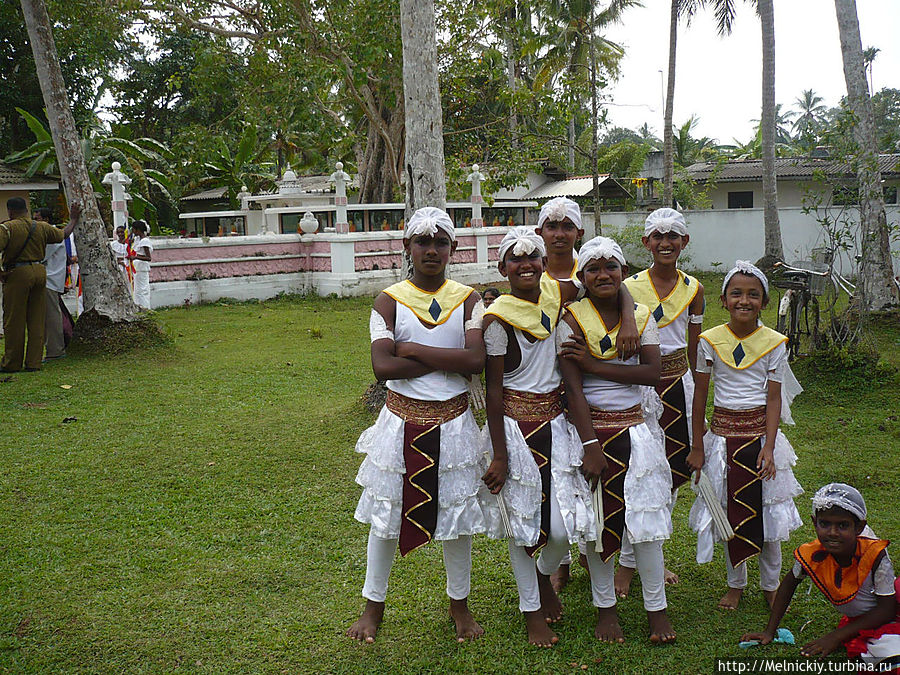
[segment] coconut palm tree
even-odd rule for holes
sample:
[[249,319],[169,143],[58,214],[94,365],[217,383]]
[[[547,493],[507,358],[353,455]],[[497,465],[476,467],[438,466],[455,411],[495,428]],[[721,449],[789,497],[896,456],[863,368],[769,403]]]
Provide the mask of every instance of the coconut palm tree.
[[[755,6],[761,25],[763,71],[762,76],[761,143],[762,152],[764,219],[765,232],[764,239],[764,263],[768,266],[778,260],[783,260],[784,254],[777,205],[777,188],[775,170],[775,115],[776,111],[775,96],[775,45],[773,0],[747,0]],[[715,2],[714,11],[720,36],[730,34],[734,19],[737,0],[710,0]]]
[[875,59],[880,51],[880,49],[875,47],[867,47],[863,52],[863,59],[868,81],[870,95],[874,91],[873,80],[873,64]]
[[859,183],[860,222],[861,227],[860,302],[863,309],[882,310],[896,303],[889,239],[878,160],[878,151],[875,125],[871,102],[866,82],[864,59],[855,0],[835,0],[835,4],[849,105],[853,114],[855,139],[857,147],[857,172]]
[[801,146],[808,152],[812,150],[817,143],[827,109],[823,103],[824,99],[816,94],[813,89],[802,91],[802,95],[795,99],[795,106],[799,111],[791,114],[795,118],[792,124],[792,128]]

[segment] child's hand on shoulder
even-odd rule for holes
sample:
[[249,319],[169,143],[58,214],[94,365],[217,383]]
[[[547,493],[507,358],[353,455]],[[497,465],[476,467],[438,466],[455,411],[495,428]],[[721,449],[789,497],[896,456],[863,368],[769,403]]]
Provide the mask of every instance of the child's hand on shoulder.
[[776,474],[776,469],[774,461],[774,447],[767,444],[761,450],[758,456],[757,463],[757,467],[759,475],[763,480],[773,480]]
[[492,494],[498,494],[501,490],[506,480],[508,468],[508,461],[505,459],[500,459],[494,458],[483,476],[482,480],[488,488]]
[[586,342],[584,337],[579,335],[572,334],[569,339],[560,345],[559,357],[567,359],[577,364],[584,370],[583,366],[588,360],[592,358],[587,348]]

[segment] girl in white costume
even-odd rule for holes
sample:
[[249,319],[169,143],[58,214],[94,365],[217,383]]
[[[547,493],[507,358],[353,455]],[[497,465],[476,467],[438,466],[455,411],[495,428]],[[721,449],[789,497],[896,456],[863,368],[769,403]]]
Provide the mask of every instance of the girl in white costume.
[[[758,268],[743,260],[725,276],[721,298],[732,319],[701,334],[697,358],[697,371],[692,420],[693,425],[692,450],[687,459],[688,465],[707,474],[736,534],[725,546],[728,590],[718,606],[736,610],[747,581],[746,560],[759,554],[760,586],[770,606],[780,581],[782,556],[780,543],[803,523],[792,499],[804,492],[791,471],[797,456],[778,426],[780,418],[791,423],[789,404],[800,388],[788,366],[784,336],[760,324],[757,317],[768,301],[768,280]],[[690,525],[698,533],[697,562],[710,562],[718,535],[705,502],[697,497],[691,510]],[[711,376],[714,381],[714,412],[708,432],[704,435],[706,404]]]
[[135,270],[133,296],[134,302],[139,306],[145,309],[150,309],[150,265],[153,248],[151,241],[148,235],[148,228],[146,222],[142,220],[137,220],[132,225],[132,229],[137,236],[132,246],[133,250],[129,257],[133,260]]
[[586,548],[594,605],[598,607],[597,639],[608,642],[625,641],[616,611],[616,597],[613,584],[614,558],[626,531],[634,546],[637,568],[641,576],[644,604],[648,615],[651,642],[672,642],[676,635],[667,617],[662,543],[671,533],[671,518],[668,508],[671,490],[671,475],[660,436],[649,430],[642,407],[642,386],[655,385],[660,375],[659,339],[655,321],[646,306],[637,304],[634,310],[641,341],[640,355],[621,360],[615,349],[615,339],[621,319],[617,304],[618,290],[628,270],[620,247],[611,239],[596,236],[579,250],[579,277],[587,292],[587,298],[568,306],[558,332],[560,363],[569,404],[569,413],[584,447],[583,471],[588,481],[602,491],[604,523],[597,542],[589,542]]
[[346,633],[357,641],[373,642],[383,616],[390,571],[398,544],[402,556],[434,539],[442,541],[450,607],[459,642],[484,633],[467,608],[471,569],[471,536],[486,529],[477,497],[480,482],[479,429],[468,406],[468,376],[483,370],[484,354],[478,292],[444,277],[446,266],[456,246],[454,225],[446,213],[430,206],[415,212],[404,229],[404,247],[413,260],[413,278],[393,285],[377,297],[370,321],[372,364],[377,378],[387,381],[387,401],[375,424],[362,434],[355,449],[366,455],[356,479],[364,489],[355,513],[356,519],[371,526],[368,543],[366,577],[362,595],[368,600],[364,612]]
[[[555,331],[564,303],[575,298],[576,290],[572,284],[562,284],[542,274],[546,252],[543,240],[530,228],[516,227],[505,236],[500,245],[499,272],[510,280],[511,294],[502,296],[485,312],[484,329],[487,356],[487,425],[483,433],[484,449],[491,462],[483,478],[485,485],[481,498],[491,538],[508,537],[501,514],[500,499],[506,511],[511,532],[508,544],[519,595],[519,608],[525,616],[529,643],[548,648],[557,642],[557,637],[547,624],[561,618],[561,606],[549,579],[572,542],[597,538],[588,485],[579,471],[583,449],[577,433],[564,417],[561,395],[561,379],[556,356]],[[532,557],[541,550],[537,565]]]

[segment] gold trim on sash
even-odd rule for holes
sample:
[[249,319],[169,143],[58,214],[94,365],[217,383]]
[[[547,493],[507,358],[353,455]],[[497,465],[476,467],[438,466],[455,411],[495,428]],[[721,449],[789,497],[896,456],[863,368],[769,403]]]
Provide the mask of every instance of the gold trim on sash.
[[624,410],[619,410],[613,411],[590,407],[590,411],[593,427],[596,429],[620,429],[638,425],[645,422],[641,404],[637,404],[634,406]]
[[401,281],[386,288],[383,292],[399,303],[407,307],[423,322],[430,325],[439,325],[445,323],[457,308],[465,302],[474,289],[447,278],[442,286],[433,293],[428,292],[417,287],[409,280]]
[[727,324],[721,324],[701,333],[699,337],[709,343],[723,362],[730,367],[740,370],[745,370],[783,343],[787,341],[787,337],[765,326],[761,325],[750,334],[742,338],[738,338]]
[[653,314],[659,327],[662,328],[672,323],[688,309],[699,291],[700,285],[697,279],[677,269],[678,278],[673,288],[666,297],[661,298],[647,270],[626,278],[624,282],[635,302],[647,305]]
[[385,405],[393,413],[407,422],[422,426],[430,426],[443,424],[457,417],[465,412],[469,404],[469,397],[467,392],[444,401],[428,401],[409,398],[388,389]]
[[545,422],[553,419],[563,413],[561,390],[559,389],[546,393],[535,393],[503,388],[503,411],[505,415],[517,421],[528,422]]
[[745,410],[734,410],[715,406],[710,424],[710,428],[713,433],[724,438],[755,438],[766,434],[766,405]]
[[689,364],[686,351],[680,348],[678,351],[666,355],[662,355],[661,360],[661,380],[671,380],[680,378],[689,370]]
[[547,339],[558,323],[561,306],[561,294],[559,283],[551,278],[545,281],[542,277],[540,294],[537,304],[508,294],[501,295],[486,311],[484,315],[495,315],[511,326],[527,333],[540,340]]

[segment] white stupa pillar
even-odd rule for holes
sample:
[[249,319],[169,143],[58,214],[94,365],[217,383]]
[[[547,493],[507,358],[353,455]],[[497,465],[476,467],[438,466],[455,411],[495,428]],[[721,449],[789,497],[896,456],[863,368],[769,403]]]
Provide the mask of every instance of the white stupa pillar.
[[347,204],[346,185],[351,179],[350,175],[343,171],[343,163],[338,161],[335,165],[336,171],[329,178],[335,185],[335,192],[334,203],[336,208],[335,223],[335,231],[338,233],[349,233],[349,225],[347,213]]
[[472,186],[471,196],[472,212],[471,224],[473,228],[484,226],[482,211],[483,198],[481,192],[481,182],[487,178],[479,170],[479,165],[475,163],[472,167],[472,172],[467,176],[467,181],[471,182]]
[[112,195],[111,202],[114,229],[120,226],[127,227],[127,197],[125,189],[133,180],[121,171],[121,164],[118,162],[112,162],[112,172],[106,174],[102,180],[102,183],[111,186]]

